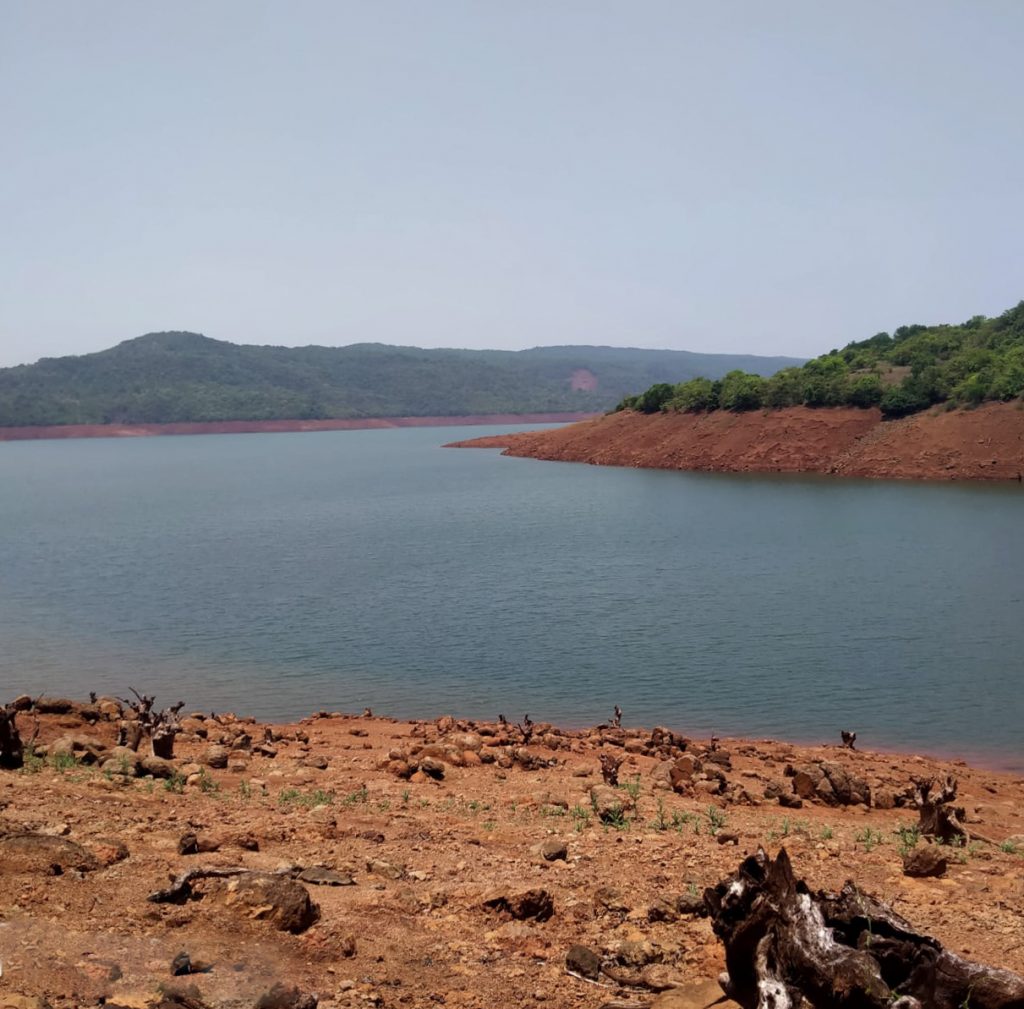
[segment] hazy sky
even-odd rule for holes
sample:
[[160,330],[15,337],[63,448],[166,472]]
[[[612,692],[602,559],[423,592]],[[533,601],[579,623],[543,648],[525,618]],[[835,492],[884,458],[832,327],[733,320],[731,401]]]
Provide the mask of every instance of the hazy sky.
[[1024,0],[873,0],[842,4],[811,0],[407,0],[173,0],[0,0],[0,365],[95,350],[154,329],[190,329],[237,342],[298,344],[378,341],[431,346],[506,347],[581,342],[811,355],[907,322],[960,321],[976,313],[994,314],[1024,299]]

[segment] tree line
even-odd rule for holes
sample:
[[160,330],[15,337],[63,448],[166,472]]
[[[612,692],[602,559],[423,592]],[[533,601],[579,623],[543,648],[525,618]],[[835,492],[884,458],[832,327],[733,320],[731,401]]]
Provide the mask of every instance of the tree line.
[[719,379],[695,378],[675,384],[657,383],[638,395],[625,397],[614,410],[630,409],[645,413],[668,412],[746,411],[801,406],[816,408],[833,406],[878,407],[888,419],[905,416],[942,403],[958,406],[974,406],[988,400],[1007,401],[1024,397],[1024,301],[997,317],[975,316],[960,325],[910,325],[835,349],[798,367],[787,367],[768,377],[733,369]]

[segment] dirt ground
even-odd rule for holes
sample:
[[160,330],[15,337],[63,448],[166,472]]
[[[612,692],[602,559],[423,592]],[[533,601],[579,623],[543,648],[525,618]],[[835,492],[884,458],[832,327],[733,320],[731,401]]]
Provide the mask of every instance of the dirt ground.
[[[113,750],[120,714],[103,702],[58,713],[18,715],[22,736],[38,734],[25,768],[0,772],[0,1007],[126,1006],[297,1007],[314,1003],[265,995],[277,982],[317,996],[324,1007],[515,1006],[590,1009],[612,1002],[643,1007],[665,984],[713,981],[724,967],[720,947],[699,907],[702,891],[735,870],[745,853],[785,847],[811,888],[837,889],[850,877],[953,951],[982,962],[1024,971],[1024,780],[1008,774],[922,757],[751,740],[688,740],[683,754],[692,758],[673,789],[666,767],[664,739],[646,729],[608,727],[572,733],[537,725],[526,747],[515,727],[454,721],[410,722],[325,712],[295,725],[268,726],[230,715],[190,715],[176,739],[173,764],[135,768],[135,757]],[[917,810],[898,805],[912,778],[955,775],[970,830],[988,839],[948,849],[948,870],[940,879],[904,876],[902,852],[926,844],[909,834]],[[191,899],[157,904],[146,899],[176,875],[193,867],[260,869],[294,889],[287,898],[247,899],[233,878],[197,881]],[[793,802],[798,770],[824,761],[871,788],[871,804],[832,806],[817,797],[786,809],[774,795]],[[568,973],[566,953],[579,944],[645,987]],[[601,754],[623,758],[617,790],[602,785]],[[307,907],[283,907],[298,889],[319,906],[311,925]],[[172,961],[184,952],[193,972],[172,978]]]
[[931,411],[894,421],[883,421],[877,409],[797,407],[765,412],[646,415],[625,411],[554,430],[483,438],[453,443],[452,447],[506,448],[506,455],[552,460],[632,467],[734,472],[784,472],[823,473],[860,477],[959,480],[1020,480],[1024,472],[1024,411],[1019,403],[990,403],[973,410]]

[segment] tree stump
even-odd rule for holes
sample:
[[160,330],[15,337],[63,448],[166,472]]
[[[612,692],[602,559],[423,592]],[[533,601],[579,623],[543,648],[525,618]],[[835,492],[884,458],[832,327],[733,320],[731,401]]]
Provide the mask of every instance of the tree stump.
[[23,767],[24,758],[23,745],[16,722],[17,710],[13,705],[2,705],[0,709],[0,768],[12,770]]
[[811,893],[805,882],[796,879],[784,848],[773,861],[762,849],[742,862],[737,872],[703,894],[715,933],[724,944],[727,973],[720,979],[725,994],[746,1009],[795,1009],[806,1004],[817,1009],[963,1009],[1024,1009],[1024,978],[1010,972],[967,961],[944,950],[938,941],[916,929],[882,902],[860,892],[853,882],[847,882],[839,894]]

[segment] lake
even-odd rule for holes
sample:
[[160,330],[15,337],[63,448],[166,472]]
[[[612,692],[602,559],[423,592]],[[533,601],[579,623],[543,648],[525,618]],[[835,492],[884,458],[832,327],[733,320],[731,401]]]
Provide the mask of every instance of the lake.
[[840,728],[856,730],[863,746],[941,752],[1024,770],[1024,495],[1019,485],[967,485],[641,471],[503,458],[496,451],[442,449],[443,442],[521,428],[470,427],[9,443],[0,445],[0,695],[126,693],[130,685],[197,709],[234,710],[276,720],[336,709],[408,716],[522,717],[579,727],[606,719],[620,703],[626,724],[663,724],[687,733],[837,741]]

